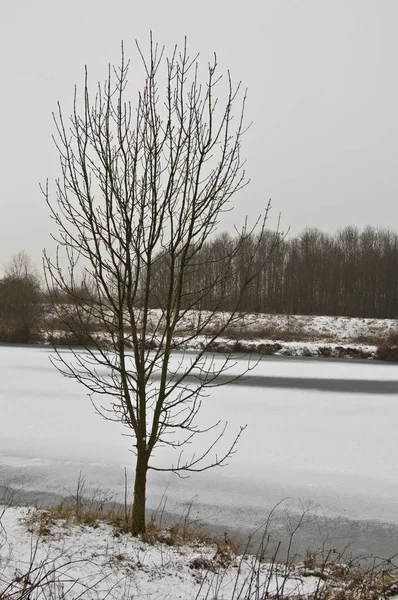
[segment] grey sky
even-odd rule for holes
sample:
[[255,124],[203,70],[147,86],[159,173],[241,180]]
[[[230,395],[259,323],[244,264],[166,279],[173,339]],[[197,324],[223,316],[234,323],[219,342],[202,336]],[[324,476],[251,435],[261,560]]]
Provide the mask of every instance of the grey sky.
[[274,209],[270,225],[275,225],[277,213],[282,212],[282,224],[296,234],[308,225],[332,232],[348,224],[382,226],[398,230],[398,86],[397,69],[398,45],[398,0],[203,0],[194,3],[187,0],[0,0],[0,29],[2,92],[1,98],[0,193],[0,264],[6,263],[14,253],[25,248],[39,267],[42,247],[49,245],[50,222],[37,182],[57,176],[57,156],[51,141],[53,129],[51,113],[59,99],[67,115],[70,111],[74,84],[82,85],[84,64],[88,64],[93,82],[105,77],[108,62],[118,62],[121,39],[125,41],[126,53],[136,61],[134,38],[147,45],[149,29],[153,30],[156,39],[170,49],[187,35],[191,54],[200,51],[205,62],[216,50],[221,69],[230,69],[235,80],[242,79],[249,92],[247,118],[255,122],[246,137],[243,151],[252,183],[235,199],[236,208],[226,221],[226,227],[241,220],[246,213],[253,216],[262,210],[268,198],[272,196]]

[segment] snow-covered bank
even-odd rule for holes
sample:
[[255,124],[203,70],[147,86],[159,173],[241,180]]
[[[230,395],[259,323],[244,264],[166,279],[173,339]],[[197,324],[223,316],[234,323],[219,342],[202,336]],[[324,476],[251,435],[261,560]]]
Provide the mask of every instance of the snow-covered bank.
[[[205,347],[211,351],[218,352],[255,353],[263,355],[290,356],[316,356],[332,358],[357,358],[372,359],[376,357],[377,346],[384,337],[398,329],[398,320],[320,316],[260,314],[239,315],[233,325],[229,325],[222,336],[210,344],[212,333],[229,318],[227,313],[217,313],[213,315],[190,310],[184,316],[174,339],[175,349],[197,351]],[[53,330],[45,335],[47,342],[65,344],[69,342],[73,345],[76,340],[66,331]],[[161,331],[162,316],[160,311],[154,309],[150,312],[149,329]],[[202,319],[210,321],[200,336],[192,334]],[[161,343],[161,336],[150,335],[150,347],[154,348]],[[98,323],[98,331],[93,335],[106,343],[107,335],[100,331],[102,326]],[[125,343],[130,343],[128,334]]]
[[[257,340],[242,338],[238,340],[227,338],[220,338],[211,344],[209,351],[225,353],[240,353],[247,354],[252,353],[261,355],[318,357],[329,358],[353,358],[372,359],[376,358],[377,346],[360,344],[318,341],[319,342],[303,341],[293,341],[258,339]],[[208,340],[199,337],[194,340],[185,341],[183,338],[178,339],[178,348],[180,351],[185,350],[195,351],[207,346]]]
[[[398,321],[393,319],[354,318],[341,316],[323,316],[260,314],[248,314],[238,320],[234,326],[229,326],[224,337],[219,338],[211,346],[211,350],[222,352],[238,352],[280,356],[315,356],[331,358],[357,358],[372,359],[376,357],[377,344],[383,337],[398,329]],[[176,340],[179,350],[185,349],[196,350],[204,347],[209,341],[202,335],[187,341],[182,336]],[[184,325],[188,331],[193,331],[199,314],[192,311],[186,315]],[[222,323],[225,316],[221,313],[211,318],[216,322]],[[203,318],[210,318],[206,313]]]
[[33,509],[0,507],[0,596],[6,598],[50,598],[66,600],[71,599],[107,598],[121,600],[135,597],[173,600],[201,598],[233,599],[238,598],[260,597],[267,591],[268,596],[307,597],[313,594],[323,581],[300,568],[259,562],[255,556],[237,556],[227,541],[209,544],[193,539],[190,544],[177,545],[165,530],[164,541],[139,539],[119,532],[105,523],[97,522],[92,526],[75,524],[65,520],[54,521],[46,512],[39,513]]
[[[245,553],[238,554],[232,540],[227,539],[206,541],[198,536],[181,542],[170,530],[158,531],[143,538],[135,538],[101,521],[94,521],[90,526],[78,523],[73,517],[56,519],[54,513],[32,509],[0,506],[0,597],[9,600],[84,600],[103,599],[125,600],[134,598],[160,600],[208,600],[248,600],[265,598],[322,600],[326,598],[359,598],[364,600],[386,597],[397,597],[398,589],[397,567],[392,559],[374,559],[370,563],[350,559],[348,555],[339,555],[326,542],[321,551],[309,550],[301,559],[288,554],[281,556],[276,543],[269,559],[263,559],[265,550],[274,543],[265,532],[262,545],[256,556]],[[292,536],[300,532],[300,519],[292,532]]]

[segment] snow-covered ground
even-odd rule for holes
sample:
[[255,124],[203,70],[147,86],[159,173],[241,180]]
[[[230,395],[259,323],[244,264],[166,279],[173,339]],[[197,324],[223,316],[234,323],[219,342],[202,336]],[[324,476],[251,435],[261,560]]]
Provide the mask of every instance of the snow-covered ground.
[[[249,313],[247,314],[237,314],[228,327],[228,331],[236,333],[235,337],[260,338],[268,332],[278,333],[278,331],[288,334],[298,340],[301,334],[306,337],[321,341],[329,340],[344,342],[354,342],[361,338],[379,337],[398,328],[398,320],[393,319],[360,318],[340,316],[294,315],[259,313]],[[226,322],[230,317],[230,313],[189,310],[185,312],[179,322],[177,329],[181,332],[191,332],[197,328],[199,323],[207,323],[205,330],[211,330],[217,326]],[[152,309],[149,311],[148,324],[149,328],[155,329],[162,325],[162,313],[160,309]],[[48,326],[51,326],[56,315],[50,306],[46,306],[45,309]],[[136,320],[140,323],[140,312],[137,308]],[[96,320],[93,316],[91,325],[95,324]],[[97,322],[101,325],[101,319]]]
[[[50,511],[0,505],[0,596],[6,600],[88,600],[99,599],[129,600],[136,598],[151,600],[249,600],[264,598],[292,600],[315,600],[329,598],[398,598],[398,568],[395,560],[363,557],[359,560],[351,559],[347,553],[340,554],[325,547],[318,553],[308,551],[304,557],[296,557],[290,552],[282,555],[279,545],[267,535],[256,555],[248,553],[246,548],[238,549],[229,538],[205,539],[191,530],[189,539],[180,537],[171,529],[153,530],[144,537],[133,537],[102,521],[95,520],[89,525],[81,523],[72,515],[65,519]],[[263,553],[269,547],[272,557],[267,559]],[[300,529],[300,519],[291,533]]]
[[322,589],[325,583],[302,565],[296,567],[289,565],[261,563],[253,556],[236,556],[227,546],[206,545],[202,542],[193,542],[189,545],[170,545],[158,541],[147,543],[130,535],[118,534],[108,525],[98,522],[95,527],[73,524],[69,521],[53,521],[45,515],[46,534],[41,534],[37,512],[28,509],[10,508],[4,510],[0,505],[0,597],[9,599],[18,598],[63,600],[103,598],[126,600],[132,598],[166,600],[218,598],[229,600],[262,597],[302,598]]
[[358,338],[382,336],[396,329],[398,325],[397,320],[391,319],[355,318],[351,317],[337,316],[286,315],[260,314],[258,315],[248,315],[245,320],[241,328],[247,330],[249,337],[251,331],[259,331],[270,328],[279,329],[285,331],[297,332],[297,336],[301,331],[308,336],[312,336],[316,340],[331,340],[343,342],[353,342],[358,341]]
[[[398,320],[392,319],[358,318],[339,316],[287,315],[260,313],[237,315],[229,327],[229,331],[236,333],[238,338],[265,337],[261,334],[271,331],[276,335],[279,331],[288,334],[299,341],[300,335],[311,338],[315,341],[357,342],[359,338],[379,337],[398,328]],[[208,329],[212,329],[213,324],[217,325],[226,321],[230,313],[209,313],[205,311],[188,311],[180,322],[178,328],[184,331],[191,331],[196,328],[198,322],[208,322]],[[162,321],[161,310],[153,309],[150,314],[149,322],[155,327]]]

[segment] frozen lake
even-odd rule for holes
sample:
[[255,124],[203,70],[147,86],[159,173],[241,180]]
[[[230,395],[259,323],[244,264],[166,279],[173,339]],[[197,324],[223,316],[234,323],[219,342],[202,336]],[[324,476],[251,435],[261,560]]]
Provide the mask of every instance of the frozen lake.
[[[244,382],[212,390],[211,396],[205,400],[201,419],[204,424],[219,420],[228,421],[229,440],[242,424],[247,426],[236,453],[227,467],[196,475],[187,480],[150,471],[148,486],[148,505],[156,509],[163,495],[167,495],[167,510],[179,513],[193,498],[195,514],[207,522],[227,528],[250,531],[264,522],[269,510],[283,498],[290,497],[295,507],[299,501],[319,505],[329,527],[352,524],[358,539],[357,550],[398,552],[398,537],[398,435],[398,366],[373,362],[270,357],[262,360]],[[0,482],[20,489],[62,493],[73,491],[79,472],[85,472],[88,486],[114,490],[123,497],[124,466],[131,468],[134,463],[125,429],[116,423],[107,422],[97,415],[84,389],[74,381],[62,377],[49,362],[49,348],[0,346]],[[165,467],[170,459],[169,451],[161,449],[156,456],[157,464]],[[231,374],[244,368],[245,361],[238,361]]]

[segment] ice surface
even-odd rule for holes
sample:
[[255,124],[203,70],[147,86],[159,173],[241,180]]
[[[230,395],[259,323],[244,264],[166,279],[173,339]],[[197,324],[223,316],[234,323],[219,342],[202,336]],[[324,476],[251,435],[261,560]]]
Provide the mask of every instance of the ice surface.
[[[215,523],[236,522],[237,513],[241,524],[250,527],[262,521],[270,507],[287,495],[321,504],[325,513],[332,516],[341,514],[360,519],[376,519],[398,523],[398,476],[395,459],[398,453],[396,426],[398,419],[398,400],[395,394],[342,394],[302,389],[271,389],[264,387],[246,387],[242,384],[212,390],[210,396],[204,400],[200,423],[206,425],[218,420],[228,421],[228,443],[241,425],[247,425],[238,450],[226,468],[199,474],[186,481],[154,472],[149,473],[148,504],[156,506],[166,489],[169,508],[180,508],[194,496],[204,518]],[[49,362],[49,350],[45,348],[0,346],[0,478],[12,478],[21,488],[61,492],[73,489],[80,469],[91,483],[122,492],[124,466],[132,467],[134,463],[130,439],[122,435],[128,433],[120,424],[107,422],[97,415],[84,389],[73,380],[62,377]],[[272,358],[261,361],[253,375],[288,377],[341,378],[365,380],[398,380],[398,366],[369,362],[320,361],[311,359]],[[170,449],[157,450],[155,457],[157,466],[167,466],[172,458]],[[245,367],[246,361],[237,360],[232,372]],[[191,449],[201,450],[199,444]]]

